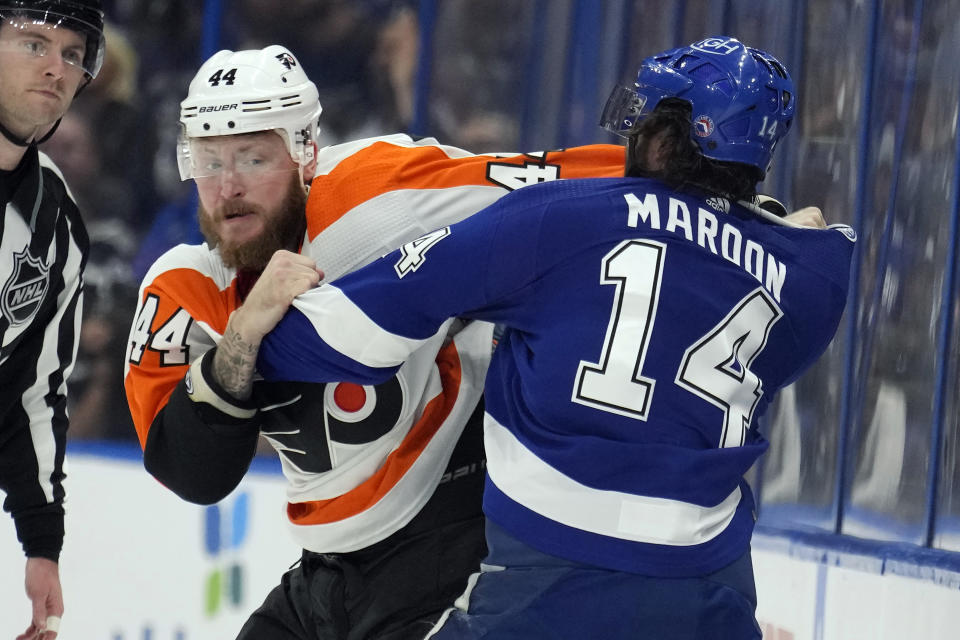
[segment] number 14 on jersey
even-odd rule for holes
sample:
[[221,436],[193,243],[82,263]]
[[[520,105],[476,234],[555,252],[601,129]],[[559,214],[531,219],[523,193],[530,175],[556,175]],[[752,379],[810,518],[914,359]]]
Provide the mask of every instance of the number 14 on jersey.
[[[601,265],[601,285],[614,285],[616,292],[600,356],[596,362],[581,361],[576,375],[571,401],[590,407],[643,421],[647,420],[655,396],[656,379],[642,375],[660,300],[660,289],[667,251],[666,244],[649,240],[626,240],[604,256]],[[749,367],[765,347],[772,327],[783,315],[782,310],[760,286],[740,300],[722,320],[686,349],[673,383],[719,408],[723,417],[723,426],[718,447],[742,446],[755,408],[762,394],[762,381]]]

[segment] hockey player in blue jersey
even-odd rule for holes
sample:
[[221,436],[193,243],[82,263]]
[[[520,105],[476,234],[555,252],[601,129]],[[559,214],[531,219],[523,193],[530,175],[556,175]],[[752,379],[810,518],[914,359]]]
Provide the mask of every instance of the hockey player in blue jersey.
[[485,433],[488,473],[484,497],[489,551],[483,570],[428,638],[735,640],[759,638],[750,548],[755,513],[753,495],[743,476],[768,446],[755,426],[777,391],[794,380],[820,356],[835,334],[846,300],[854,233],[847,227],[799,228],[755,207],[757,183],[767,174],[774,148],[793,123],[796,98],[788,72],[773,55],[718,36],[644,59],[635,85],[612,93],[602,123],[628,139],[625,177],[559,181],[526,187],[462,222],[427,234],[359,271],[302,295],[261,346],[257,368],[267,380],[379,382],[393,374],[405,359],[457,317],[493,321],[506,327],[487,375]]

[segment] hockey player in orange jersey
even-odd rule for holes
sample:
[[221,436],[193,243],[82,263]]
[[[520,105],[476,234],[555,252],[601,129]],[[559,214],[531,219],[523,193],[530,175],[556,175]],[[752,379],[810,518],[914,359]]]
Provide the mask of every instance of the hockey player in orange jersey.
[[321,109],[316,89],[288,49],[274,45],[261,50],[217,53],[200,68],[181,107],[180,174],[196,181],[201,205],[198,216],[207,244],[175,247],[157,260],[144,279],[130,335],[125,372],[126,394],[149,472],[185,501],[210,504],[230,494],[247,471],[261,434],[277,449],[288,484],[286,512],[291,533],[304,550],[300,564],[287,573],[239,633],[242,639],[396,639],[421,637],[461,591],[485,552],[480,501],[482,487],[481,390],[492,347],[493,326],[478,322],[452,324],[444,341],[427,344],[390,381],[372,388],[349,384],[266,384],[253,371],[261,337],[272,328],[297,294],[360,266],[430,230],[465,218],[517,187],[561,178],[620,175],[623,165],[623,147],[603,144],[554,152],[502,156],[473,154],[435,142],[394,135],[318,149],[314,143]]

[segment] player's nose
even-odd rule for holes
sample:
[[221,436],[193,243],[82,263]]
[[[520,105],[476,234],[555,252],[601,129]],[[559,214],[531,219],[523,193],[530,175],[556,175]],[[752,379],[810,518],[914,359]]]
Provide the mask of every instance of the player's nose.
[[226,170],[221,173],[220,180],[220,194],[222,198],[227,199],[242,197],[245,193],[245,185],[243,180],[239,174],[233,170]]

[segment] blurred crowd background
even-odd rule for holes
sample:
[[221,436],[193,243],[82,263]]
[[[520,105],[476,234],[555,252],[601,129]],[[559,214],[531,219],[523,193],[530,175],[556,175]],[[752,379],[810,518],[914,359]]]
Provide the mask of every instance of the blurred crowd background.
[[71,441],[136,443],[121,386],[125,345],[140,281],[155,258],[177,242],[200,243],[193,183],[179,181],[174,150],[180,101],[201,61],[219,49],[257,48],[279,42],[292,50],[318,87],[323,108],[320,145],[400,131],[480,152],[531,151],[613,140],[596,125],[605,99],[615,82],[629,82],[643,56],[710,35],[732,35],[781,57],[793,74],[801,104],[794,130],[778,151],[764,190],[793,207],[820,205],[829,222],[850,224],[859,234],[854,291],[837,337],[817,366],[785,392],[759,424],[773,444],[765,461],[750,473],[760,496],[760,524],[769,528],[849,534],[873,540],[960,551],[960,329],[957,279],[960,148],[957,132],[960,91],[960,0],[779,0],[605,0],[107,0],[107,59],[102,73],[77,100],[55,136],[41,148],[58,162],[84,213],[92,243],[82,341],[70,395]]

